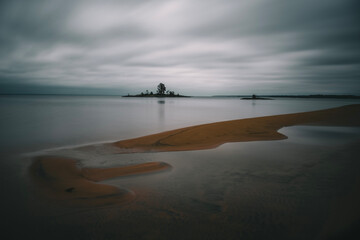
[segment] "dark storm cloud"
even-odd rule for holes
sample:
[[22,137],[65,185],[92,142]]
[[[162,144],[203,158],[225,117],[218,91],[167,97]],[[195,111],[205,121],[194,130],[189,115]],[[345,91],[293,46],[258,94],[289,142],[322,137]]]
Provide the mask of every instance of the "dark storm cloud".
[[360,46],[359,5],[358,1],[344,0],[321,0],[317,1],[303,0],[290,1],[282,0],[196,0],[110,1],[72,1],[42,0],[24,1],[15,0],[0,2],[0,92],[10,92],[6,89],[29,91],[52,92],[60,88],[61,92],[73,90],[88,92],[92,89],[98,89],[99,93],[107,93],[117,91],[122,95],[128,92],[154,88],[159,81],[164,81],[169,87],[187,94],[207,94],[286,93],[347,93],[360,94],[359,74],[360,64]]

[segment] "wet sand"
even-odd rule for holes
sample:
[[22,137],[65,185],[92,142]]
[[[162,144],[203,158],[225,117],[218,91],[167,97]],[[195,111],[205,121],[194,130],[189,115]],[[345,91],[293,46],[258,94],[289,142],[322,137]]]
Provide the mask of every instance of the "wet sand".
[[113,145],[122,149],[130,149],[136,152],[145,152],[152,151],[156,152],[165,151],[185,151],[192,150],[209,149],[217,147],[225,143],[232,142],[262,141],[269,140],[277,140],[286,139],[287,137],[277,132],[280,128],[285,127],[299,125],[341,126],[360,126],[360,105],[351,105],[330,109],[310,112],[280,115],[254,118],[236,120],[212,123],[173,130],[148,136],[115,142]]
[[153,172],[161,171],[170,168],[168,164],[160,162],[154,162],[127,166],[110,168],[105,169],[101,168],[79,168],[76,164],[76,160],[62,157],[44,156],[36,159],[31,166],[31,172],[34,179],[43,189],[47,196],[67,204],[75,205],[94,206],[102,206],[112,204],[122,204],[130,201],[136,196],[132,191],[125,189],[120,189],[114,186],[96,183],[96,182],[118,177],[143,174]]
[[[69,216],[56,215],[51,226],[67,226],[68,230],[76,226],[83,239],[106,239],[105,234],[109,234],[110,239],[128,238],[170,239],[225,239],[261,239],[276,236],[280,239],[313,239],[314,235],[321,239],[326,239],[350,228],[356,229],[359,210],[353,208],[359,195],[359,182],[352,181],[358,168],[354,157],[358,155],[358,143],[343,149],[322,148],[303,146],[300,152],[289,151],[283,153],[283,145],[280,141],[275,149],[260,149],[268,153],[270,159],[246,159],[247,155],[239,157],[244,163],[235,167],[230,163],[220,170],[216,166],[219,159],[210,162],[208,157],[196,171],[188,170],[187,175],[197,175],[208,168],[215,169],[198,187],[201,197],[195,198],[196,194],[183,197],[189,189],[181,193],[174,192],[178,183],[172,179],[166,179],[171,187],[165,192],[155,189],[147,189],[135,184],[128,189],[98,182],[115,177],[138,175],[166,170],[171,167],[166,163],[154,162],[122,167],[108,168],[79,168],[77,160],[62,157],[44,156],[35,159],[30,169],[33,178],[42,191],[57,204],[63,203],[67,206],[88,207],[117,206],[113,208],[96,208],[96,211],[86,211]],[[111,144],[119,149],[119,153],[183,151],[215,148],[226,142],[281,140],[288,137],[277,132],[281,127],[300,125],[333,126],[360,126],[360,105],[351,105],[343,107],[318,111],[220,122],[179,129],[134,139],[120,141]],[[63,228],[59,227],[58,233],[68,237]],[[118,181],[130,184],[134,179],[122,180]],[[190,176],[191,184],[199,184]],[[350,186],[351,191],[344,190],[344,186]],[[211,179],[219,172],[219,178]],[[239,162],[236,155],[233,163]],[[329,153],[331,157],[322,158]],[[289,152],[296,155],[289,157]],[[332,205],[326,206],[330,200]]]
[[[274,140],[286,139],[286,136],[277,132],[282,127],[298,125],[360,126],[360,105],[350,105],[342,107],[317,111],[246,119],[212,123],[184,128],[138,138],[120,141],[113,143],[116,147],[134,152],[152,152],[197,150],[214,148],[228,142],[240,142]],[[94,183],[116,177],[141,174],[160,171],[171,168],[167,163],[153,162],[130,166],[110,168],[87,168],[81,169],[76,166],[76,160],[62,157],[52,157],[44,156],[36,159],[30,168],[34,179],[45,189],[48,196],[73,204],[96,205],[105,205],[132,201],[135,195],[132,191],[125,189],[120,189],[114,186]]]

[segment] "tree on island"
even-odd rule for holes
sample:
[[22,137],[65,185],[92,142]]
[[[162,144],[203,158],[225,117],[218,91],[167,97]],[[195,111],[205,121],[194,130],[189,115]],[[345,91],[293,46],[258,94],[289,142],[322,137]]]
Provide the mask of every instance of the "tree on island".
[[166,90],[166,88],[164,84],[162,83],[161,83],[157,86],[157,90],[158,94],[163,95],[164,95],[164,94]]
[[166,90],[165,84],[161,83],[159,83],[157,87],[157,91],[155,94],[151,91],[147,90],[144,92],[139,93],[141,94],[132,95],[128,94],[127,96],[122,96],[125,97],[188,97],[186,96],[180,95],[178,92],[177,95],[174,91]]

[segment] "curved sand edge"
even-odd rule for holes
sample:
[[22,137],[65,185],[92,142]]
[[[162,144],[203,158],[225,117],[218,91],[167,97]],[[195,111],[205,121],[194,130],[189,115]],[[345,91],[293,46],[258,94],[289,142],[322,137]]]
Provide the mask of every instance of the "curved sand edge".
[[119,141],[112,144],[120,149],[131,150],[134,152],[145,152],[152,151],[156,152],[167,151],[181,151],[207,149],[211,149],[228,142],[262,141],[267,140],[279,140],[287,138],[287,137],[277,132],[282,127],[298,125],[313,125],[336,126],[360,126],[360,104],[356,104],[335,108],[309,112],[280,115],[253,118],[219,122],[194,126],[174,130],[132,139]]
[[153,162],[128,166],[103,169],[101,168],[85,168],[81,169],[76,166],[76,160],[60,157],[44,156],[36,158],[30,168],[31,174],[35,181],[39,184],[49,197],[65,202],[71,205],[94,206],[100,206],[115,204],[122,204],[130,201],[135,198],[135,193],[126,189],[120,189],[114,186],[96,183],[95,182],[117,177],[142,174],[170,169],[170,165],[162,162]]
[[[310,112],[280,115],[237,120],[213,123],[189,127],[137,138],[115,142],[113,145],[119,148],[120,153],[142,152],[181,151],[207,149],[211,149],[228,142],[278,140],[288,138],[277,132],[282,127],[298,125],[352,126],[360,126],[360,104],[330,109]],[[76,160],[60,157],[45,157],[36,158],[30,169],[35,180],[46,189],[48,195],[58,200],[63,200],[69,203],[84,206],[100,206],[125,203],[134,199],[135,194],[128,190],[109,185],[95,183],[95,182],[115,177],[147,173],[164,170],[171,167],[167,163],[154,162],[122,167],[103,169],[79,169],[76,165]]]

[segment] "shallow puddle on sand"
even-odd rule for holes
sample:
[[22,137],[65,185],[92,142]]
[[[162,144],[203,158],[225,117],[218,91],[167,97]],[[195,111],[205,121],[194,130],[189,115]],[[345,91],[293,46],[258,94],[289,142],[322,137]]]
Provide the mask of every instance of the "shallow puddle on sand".
[[[130,189],[136,193],[136,198],[133,202],[119,206],[109,206],[97,208],[68,208],[53,203],[41,206],[41,216],[36,221],[45,228],[52,229],[51,234],[45,229],[42,234],[65,236],[75,234],[84,237],[107,236],[111,238],[128,237],[166,239],[197,239],[207,237],[211,239],[237,239],[241,237],[248,239],[263,239],[268,236],[278,239],[287,239],[297,237],[304,239],[319,236],[326,236],[326,227],[331,208],[332,200],[344,195],[348,192],[359,165],[353,157],[358,151],[359,128],[317,127],[299,126],[281,129],[280,132],[287,135],[289,139],[277,141],[230,143],[215,149],[198,151],[128,154],[105,154],[101,151],[67,150],[62,150],[64,155],[74,154],[84,160],[80,163],[85,166],[97,166],[107,167],[139,163],[150,161],[162,161],[171,165],[173,170],[162,173],[128,177],[122,177],[101,182],[124,188]],[[33,214],[39,213],[34,205]]]

